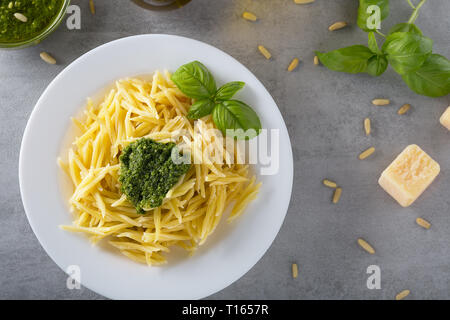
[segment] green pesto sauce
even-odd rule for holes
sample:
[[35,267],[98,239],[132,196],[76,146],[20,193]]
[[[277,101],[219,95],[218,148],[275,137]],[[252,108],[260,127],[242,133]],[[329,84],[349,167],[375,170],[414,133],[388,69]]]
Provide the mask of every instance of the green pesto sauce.
[[[52,23],[60,11],[64,3],[64,0],[21,0],[17,1],[5,0],[0,0],[0,42],[16,42],[30,39],[38,35]],[[27,22],[23,22],[17,19],[14,15],[16,13],[20,13],[27,17]]]
[[121,184],[121,191],[126,195],[128,200],[134,205],[138,213],[145,213],[145,209],[155,208],[161,206],[164,198],[167,193],[190,168],[190,164],[175,164],[172,160],[171,156],[172,150],[176,145],[173,143],[159,143],[147,138],[142,138],[127,146],[120,157],[120,173],[119,180]]

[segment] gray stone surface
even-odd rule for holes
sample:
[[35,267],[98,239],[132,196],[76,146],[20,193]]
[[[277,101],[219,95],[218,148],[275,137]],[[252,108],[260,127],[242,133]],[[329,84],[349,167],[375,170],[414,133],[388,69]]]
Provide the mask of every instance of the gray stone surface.
[[[86,289],[66,290],[66,276],[46,254],[35,237],[27,221],[20,198],[18,179],[19,148],[25,125],[35,103],[49,82],[65,67],[82,54],[106,42],[126,36],[145,33],[165,33],[186,36],[212,44],[230,54],[247,66],[264,84],[277,102],[288,127],[293,147],[295,166],[294,186],[290,207],[282,229],[268,252],[247,274],[227,288],[208,298],[222,299],[392,299],[396,293],[406,288],[411,290],[410,299],[450,299],[450,178],[450,133],[438,124],[439,116],[450,103],[449,97],[433,99],[416,95],[405,86],[398,75],[389,69],[381,78],[336,73],[313,65],[313,50],[329,50],[347,45],[366,42],[366,35],[355,26],[357,6],[356,0],[318,0],[312,5],[295,5],[292,0],[194,0],[187,7],[171,12],[153,12],[144,10],[125,0],[96,0],[97,13],[94,18],[90,13],[86,1],[74,0],[82,9],[82,30],[69,31],[64,25],[38,46],[18,51],[0,51],[0,178],[0,299],[100,299],[104,298]],[[420,145],[441,164],[441,175],[415,204],[404,210],[376,184],[379,174],[405,146],[412,143]],[[449,56],[450,4],[449,0],[432,0],[425,5],[417,22],[426,34],[435,40],[434,51]],[[404,0],[391,1],[391,15],[383,25],[383,30],[410,17],[410,9]],[[332,192],[320,184],[325,177],[338,181],[343,188],[342,201],[335,206],[330,203]],[[373,264],[381,266],[381,290],[368,290],[366,268]],[[376,249],[376,255],[369,255],[356,245],[358,236],[367,239]],[[60,63],[56,66],[46,65],[38,56],[44,50],[53,54]],[[351,27],[333,33],[327,30],[328,25],[340,20],[351,22]],[[392,99],[392,106],[375,108],[370,102],[375,97],[386,97]],[[359,152],[373,145],[377,150],[373,157],[364,161],[356,159]],[[273,54],[273,61],[266,61],[256,50],[257,44],[264,44]],[[373,121],[373,134],[367,138],[363,133],[362,122],[368,115]],[[253,11],[261,20],[256,23],[245,22],[239,15],[245,10]],[[429,219],[433,225],[427,232],[413,222],[419,216]],[[287,73],[286,68],[293,56],[302,60],[296,72]],[[412,109],[406,116],[398,116],[395,111],[404,103],[412,103]],[[292,261],[299,264],[299,278],[292,281],[290,271]]]

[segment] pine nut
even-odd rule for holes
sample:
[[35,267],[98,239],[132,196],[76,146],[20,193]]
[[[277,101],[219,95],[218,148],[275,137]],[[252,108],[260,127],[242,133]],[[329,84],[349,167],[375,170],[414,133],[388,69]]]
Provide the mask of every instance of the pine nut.
[[370,135],[371,131],[371,120],[369,118],[365,118],[364,123],[364,125],[366,136]]
[[327,179],[324,179],[323,182],[324,185],[331,188],[336,188],[337,186],[338,185],[334,182]]
[[296,263],[292,264],[292,274],[293,278],[297,278],[298,276],[298,267]]
[[333,197],[332,201],[335,205],[336,204],[339,202],[342,192],[342,188],[338,187],[337,189],[336,187]]
[[21,13],[14,13],[14,17],[20,21],[23,22],[27,22],[28,20],[26,16]]
[[367,242],[363,239],[362,238],[358,238],[357,242],[362,248],[370,254],[374,254],[375,252],[374,248]]
[[40,55],[41,59],[48,63],[49,64],[56,64],[56,61],[52,56],[45,52],[41,52]]
[[347,22],[341,21],[337,22],[336,22],[329,26],[329,31],[335,31],[343,28],[347,26],[348,25]]
[[96,11],[94,2],[93,0],[89,0],[90,12],[91,10],[92,15],[95,15]]
[[257,20],[256,14],[255,16],[253,13],[248,12],[244,12],[242,15],[243,18],[249,21],[253,21],[253,22]]
[[319,65],[319,60],[318,56],[314,56],[314,65]]
[[289,66],[288,67],[288,71],[290,72],[297,68],[297,67],[299,63],[299,59],[298,58],[294,58],[291,62]]
[[401,300],[408,296],[410,294],[410,290],[404,290],[402,291],[396,295],[395,299],[397,300]]
[[418,217],[416,220],[416,223],[420,226],[426,229],[429,229],[431,226],[431,224],[426,220],[422,218]]
[[410,104],[404,104],[398,111],[397,113],[400,115],[402,115],[409,111],[409,110],[411,106]]
[[308,4],[313,2],[316,0],[295,0],[293,1],[297,4]]
[[271,54],[264,46],[260,45],[258,47],[259,51],[263,54],[266,59],[270,59],[271,58]]
[[373,105],[381,106],[388,105],[390,104],[390,100],[388,99],[375,99],[372,101]]
[[374,153],[375,149],[374,147],[371,147],[361,153],[359,156],[359,159],[362,160],[366,159],[368,157]]

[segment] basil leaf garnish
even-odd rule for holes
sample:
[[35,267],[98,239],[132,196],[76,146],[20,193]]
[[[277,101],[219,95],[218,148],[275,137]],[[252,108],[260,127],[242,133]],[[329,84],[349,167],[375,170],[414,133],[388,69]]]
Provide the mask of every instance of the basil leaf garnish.
[[172,74],[171,79],[184,94],[191,98],[197,99],[201,99],[212,98],[216,92],[217,88],[214,78],[207,68],[201,63],[197,61],[193,61],[178,68],[176,72]]
[[388,61],[396,72],[402,75],[417,69],[421,66],[432,52],[433,41],[429,38],[414,33],[404,32],[395,32],[397,33],[390,34],[383,45],[383,52],[387,54]]
[[211,113],[215,106],[215,102],[209,99],[202,99],[204,100],[199,100],[194,103],[193,103],[188,112],[187,117],[194,120],[199,119],[210,114]]
[[450,61],[443,56],[438,54],[431,54],[420,68],[407,74],[402,77],[404,81],[409,87],[410,89],[419,94],[431,97],[437,97],[444,96],[450,93]]
[[[262,127],[259,117],[253,109],[243,102],[236,100],[228,100],[217,104],[212,113],[214,123],[224,134],[231,135],[238,139],[250,139],[256,136],[260,133]],[[226,130],[233,130],[231,132]]]
[[321,63],[327,67],[327,68],[335,71],[351,73],[359,73],[366,72],[367,68],[368,61],[374,54],[370,49],[362,45],[356,45],[348,47],[339,49],[331,51],[327,53],[321,53],[316,51],[316,54],[319,58]]
[[[217,90],[216,84],[213,76],[205,66],[198,61],[194,61],[178,68],[171,78],[174,83],[183,93],[189,97],[197,100],[192,105],[188,112],[187,117],[194,120],[208,115],[212,113],[213,120],[216,126],[225,134],[231,133],[234,138],[241,139],[250,139],[258,135],[261,130],[261,124],[258,116],[253,109],[243,102],[236,100],[230,100],[238,91],[244,87],[245,83],[238,81],[231,82],[224,85]],[[246,131],[252,129],[250,133]]]
[[230,82],[226,84],[219,88],[215,96],[215,100],[218,101],[222,101],[231,99],[238,91],[244,87],[245,83],[243,82],[237,81],[233,81],[235,82]]

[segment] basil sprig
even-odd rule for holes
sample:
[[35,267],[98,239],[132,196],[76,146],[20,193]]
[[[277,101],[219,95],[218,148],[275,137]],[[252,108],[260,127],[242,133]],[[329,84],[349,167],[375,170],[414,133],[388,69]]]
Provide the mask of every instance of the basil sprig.
[[233,96],[244,87],[245,83],[238,81],[230,82],[217,89],[215,81],[213,76],[207,68],[201,63],[197,61],[193,61],[180,67],[172,74],[171,79],[184,94],[191,98],[196,99],[188,112],[188,118],[195,120],[211,114],[214,122],[217,127],[223,134],[230,135],[239,140],[246,139],[250,139],[258,135],[262,129],[259,117],[253,109],[242,101],[232,100]]
[[[383,35],[379,30],[369,28],[368,20],[371,16],[370,6],[375,5],[380,8],[380,19],[384,20],[389,14],[389,0],[359,0],[358,18],[357,23],[360,28],[368,33],[368,46],[356,45],[331,51],[326,53],[316,52],[316,54],[324,66],[335,71],[351,73],[367,73],[373,76],[379,76],[384,73],[389,63],[411,89],[418,94],[433,97],[445,96],[450,93],[450,61],[442,55],[432,53],[433,40],[423,36],[422,32],[414,23],[418,15],[419,10],[427,0],[421,0],[414,10],[407,23],[400,23],[393,26],[387,35]],[[375,33],[386,39],[380,50],[378,46]]]

